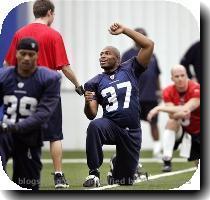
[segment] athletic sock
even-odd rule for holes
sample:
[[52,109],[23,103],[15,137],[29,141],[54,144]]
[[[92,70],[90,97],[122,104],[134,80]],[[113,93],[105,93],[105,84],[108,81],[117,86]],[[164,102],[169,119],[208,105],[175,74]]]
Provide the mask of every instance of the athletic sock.
[[163,134],[163,159],[168,160],[170,160],[172,158],[174,145],[175,143],[175,135],[176,137],[175,133],[176,135],[175,131],[167,129],[166,129]]
[[62,171],[55,171],[55,174],[60,174],[62,176],[63,175]]
[[162,143],[158,140],[157,140],[153,142],[153,155],[155,156],[160,154],[161,152],[161,147],[162,149],[161,144]]

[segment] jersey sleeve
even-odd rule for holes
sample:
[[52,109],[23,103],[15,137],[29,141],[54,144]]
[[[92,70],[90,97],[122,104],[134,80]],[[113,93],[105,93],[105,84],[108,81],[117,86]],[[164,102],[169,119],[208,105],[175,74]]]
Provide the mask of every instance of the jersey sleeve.
[[40,128],[43,124],[44,123],[48,121],[54,111],[60,100],[60,86],[61,76],[58,74],[57,74],[53,77],[51,77],[47,82],[46,80],[45,86],[43,91],[42,96],[37,106],[35,113],[28,117],[22,121],[21,121],[16,124],[18,127],[20,131],[20,133],[30,133],[30,131],[35,130],[38,128]]
[[141,65],[137,60],[136,57],[132,57],[132,58],[123,63],[122,62],[122,66],[128,69],[135,79],[139,79],[140,75],[147,69]]
[[18,42],[18,38],[17,34],[15,34],[10,45],[9,50],[8,50],[4,60],[9,64],[7,65],[11,65],[15,66],[17,62],[16,59],[16,47]]
[[100,77],[97,76],[95,77],[89,81],[84,84],[84,88],[86,92],[87,91],[95,92],[95,94],[93,98],[94,100],[98,100],[97,96],[99,95],[97,95],[98,91],[97,92],[98,78]]
[[166,88],[163,90],[162,97],[165,103],[167,103],[172,102],[170,88]]
[[196,85],[193,89],[192,87],[191,93],[191,97],[194,98],[200,98],[200,86],[201,85],[197,84]]
[[54,44],[54,49],[55,53],[54,57],[55,55],[56,70],[62,70],[63,66],[69,65],[70,64],[68,59],[67,56],[66,50],[64,44],[62,36],[59,34],[58,34]]
[[9,84],[11,79],[13,79],[13,76],[9,76],[11,75],[11,71],[15,70],[14,69],[14,67],[4,67],[0,68],[0,106],[3,105],[3,101],[4,93],[5,88],[4,87]]
[[130,59],[131,57],[127,54],[129,54],[127,50],[122,56],[121,60],[121,64],[122,63]]

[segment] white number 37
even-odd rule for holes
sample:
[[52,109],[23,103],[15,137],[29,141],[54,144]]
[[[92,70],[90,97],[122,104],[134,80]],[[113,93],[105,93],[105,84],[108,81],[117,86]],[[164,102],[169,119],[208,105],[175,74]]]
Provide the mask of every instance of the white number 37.
[[[111,85],[110,87],[103,89],[101,93],[103,97],[106,97],[108,93],[109,94],[112,96],[108,97],[108,102],[112,104],[110,106],[110,104],[106,106],[106,110],[109,112],[113,111],[118,109],[118,104],[117,95],[114,87],[112,86]],[[119,89],[124,88],[126,88],[126,92],[125,97],[123,108],[129,108],[131,92],[132,88],[130,81],[126,81],[128,82],[125,82],[117,84],[117,88]]]

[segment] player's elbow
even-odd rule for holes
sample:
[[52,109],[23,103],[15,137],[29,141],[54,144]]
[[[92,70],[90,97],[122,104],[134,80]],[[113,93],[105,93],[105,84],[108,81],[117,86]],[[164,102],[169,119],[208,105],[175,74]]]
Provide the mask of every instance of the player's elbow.
[[153,52],[154,48],[154,41],[153,41],[150,39],[148,39],[148,48],[150,48]]
[[90,120],[91,120],[95,119],[96,115],[95,114],[85,113],[86,117]]
[[98,112],[93,112],[93,110],[91,110],[86,107],[84,108],[84,112],[86,116],[89,120],[92,120],[96,117],[97,113]]

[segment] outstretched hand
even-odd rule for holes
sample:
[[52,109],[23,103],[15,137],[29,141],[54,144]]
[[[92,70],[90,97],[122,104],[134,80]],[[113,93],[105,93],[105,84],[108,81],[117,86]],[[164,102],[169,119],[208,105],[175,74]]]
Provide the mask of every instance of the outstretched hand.
[[124,26],[118,23],[114,23],[110,26],[109,30],[110,34],[115,35],[117,35],[123,33],[125,28]]

